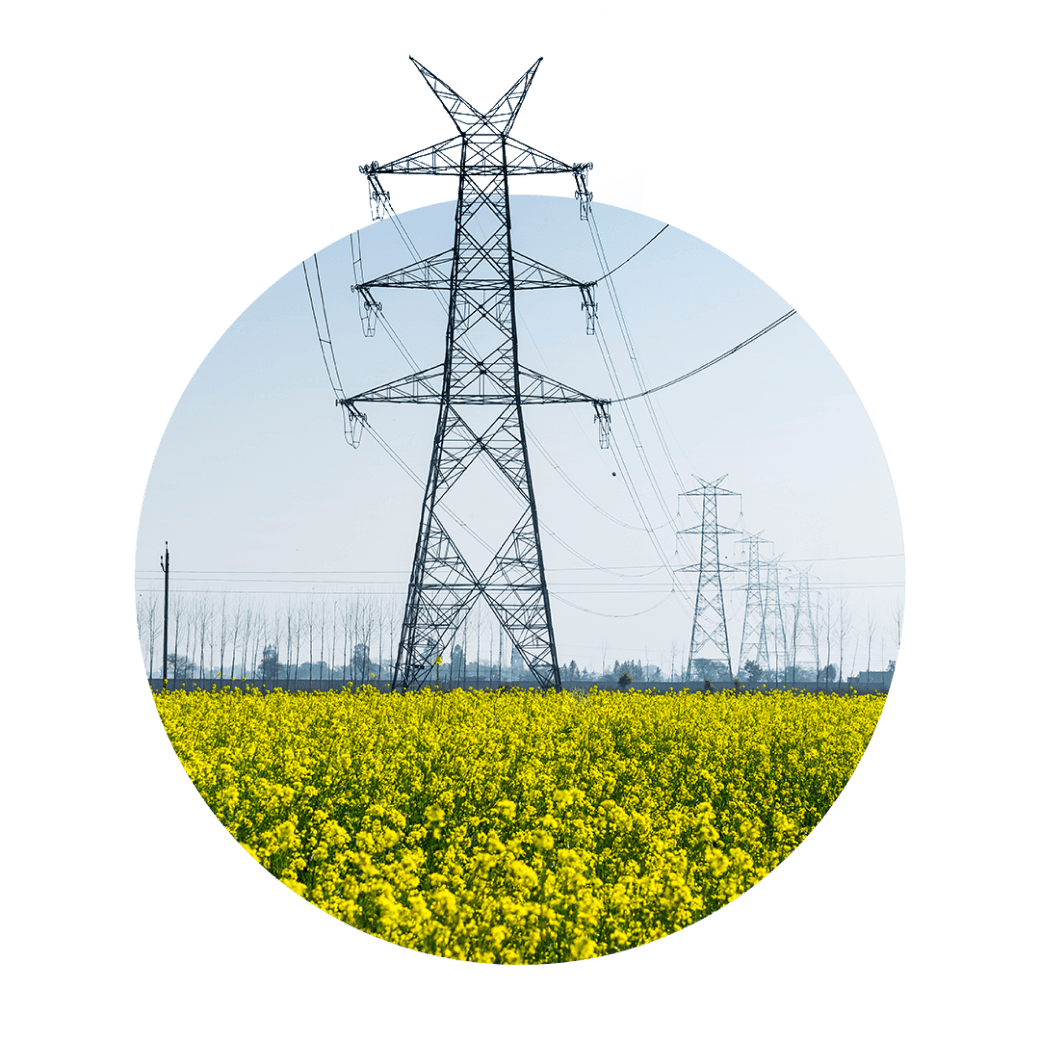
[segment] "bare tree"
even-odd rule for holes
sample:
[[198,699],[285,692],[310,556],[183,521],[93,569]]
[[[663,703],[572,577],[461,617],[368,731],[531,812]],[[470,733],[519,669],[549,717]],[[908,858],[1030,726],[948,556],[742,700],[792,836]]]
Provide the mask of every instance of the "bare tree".
[[897,600],[892,610],[893,620],[895,624],[896,644],[896,648],[897,654],[901,644],[904,610],[902,602]]
[[832,599],[829,593],[825,601],[825,607],[823,615],[823,629],[826,661],[827,677],[827,682],[831,681],[829,670],[832,666],[832,642],[834,631],[834,620],[832,614]]
[[153,588],[139,595],[138,602],[138,623],[141,642],[143,652],[147,651],[147,665],[150,684],[154,680],[155,668],[155,658],[158,628],[159,606],[159,592]]
[[[313,676],[313,653],[315,629],[315,606],[313,594],[307,600],[306,607],[302,612],[302,621],[306,624],[308,644],[308,671],[307,676],[309,681]],[[299,677],[299,655],[297,655],[296,676]]]
[[[320,600],[321,605],[318,617],[319,633],[319,652],[320,660],[319,681],[323,682],[324,678],[325,658],[325,639],[327,624],[328,602],[327,597],[323,595]],[[313,669],[311,674],[313,679]]]
[[[185,635],[184,656],[188,663],[185,667],[185,679],[193,678],[194,674],[197,633],[197,598],[189,592],[186,596],[185,615]],[[190,667],[190,675],[188,671]]]
[[336,644],[338,609],[338,597],[332,599],[331,606],[330,633],[331,637],[330,662],[330,679],[335,681]]
[[376,663],[371,660],[371,654],[374,649],[377,657],[379,652],[378,643],[381,607],[378,597],[368,593],[366,597],[368,605],[367,609],[366,642],[370,649],[370,660],[362,681],[369,682],[374,676],[373,667]]
[[250,677],[249,659],[255,621],[253,605],[249,604],[245,608],[242,619],[241,652],[241,665],[239,669],[242,673],[241,677],[244,681]]
[[346,681],[347,675],[347,665],[350,642],[350,621],[352,621],[354,612],[350,606],[350,597],[344,596],[340,602],[341,618],[343,625],[343,680]]
[[503,686],[503,667],[504,645],[504,628],[499,624],[499,637],[498,660],[498,685]]
[[[397,649],[396,638],[399,632],[399,620],[403,617],[405,606],[403,598],[395,595],[384,597],[381,613],[381,632],[380,636],[381,660],[385,657],[388,662],[395,660]],[[383,625],[385,625],[385,644],[383,634]],[[380,670],[380,679],[384,678]],[[390,674],[392,676],[392,664]]]
[[218,638],[219,651],[218,668],[218,675],[222,682],[225,680],[224,674],[225,654],[230,633],[229,631],[231,622],[228,610],[228,594],[226,588],[221,590],[220,602]]
[[271,671],[271,659],[269,650],[273,648],[277,656],[278,671],[286,667],[284,659],[290,658],[291,654],[286,648],[283,634],[284,624],[283,609],[280,599],[275,599],[269,603],[265,602],[264,607],[263,626],[264,636],[258,661],[259,674],[266,675]]
[[474,686],[480,687],[480,670],[481,632],[483,624],[483,608],[482,601],[478,600],[474,609],[474,622],[476,638],[476,651],[475,674]]
[[234,603],[234,611],[232,619],[232,630],[231,643],[232,651],[230,671],[230,677],[233,682],[235,678],[235,669],[236,657],[243,619],[243,604],[241,596],[236,596]]
[[253,638],[251,648],[252,666],[250,670],[255,679],[260,662],[263,647],[266,643],[268,624],[267,609],[261,601],[257,609],[253,627]]
[[185,655],[189,663],[190,673],[184,677],[194,679],[196,675],[197,659],[199,655],[198,639],[199,633],[199,596],[197,592],[187,594],[186,621],[186,632]]
[[791,640],[785,656],[785,681],[793,684],[796,680],[797,670],[797,655],[799,628],[799,613],[796,608],[796,601],[787,603],[785,608],[788,615],[786,626],[786,630],[791,632]]
[[462,660],[462,673],[459,679],[459,684],[465,688],[468,684],[469,652],[468,641],[470,617],[468,613],[463,621],[462,642],[463,653]]
[[866,625],[865,629],[867,638],[867,671],[872,671],[872,650],[874,641],[877,634],[878,626],[876,615],[872,609],[868,606],[866,614]]
[[[294,681],[298,681],[299,675],[300,660],[304,635],[304,624],[307,623],[308,629],[309,646],[313,647],[313,615],[312,602],[308,601],[309,613],[304,613],[296,602],[291,597],[287,611],[287,619],[290,615],[295,617],[295,635],[293,644],[295,651],[295,662],[293,672]],[[288,680],[288,667],[285,675]]]
[[179,655],[181,627],[184,610],[183,597],[178,593],[173,593],[170,598],[170,613],[173,618],[174,625],[172,658],[173,670],[172,683],[176,687],[179,677]]
[[[207,676],[206,661],[207,636],[212,643],[212,606],[208,593],[204,591],[196,593],[194,615],[198,632],[199,674],[199,682],[204,681]],[[212,669],[212,654],[209,661]]]
[[848,597],[846,592],[839,599],[838,610],[839,683],[847,680],[844,664],[844,656],[846,644],[851,632],[852,620],[848,605]]
[[371,650],[377,625],[373,600],[371,596],[356,596],[358,602],[355,614],[355,646],[360,644],[367,648],[367,654],[353,655],[354,668],[358,674],[354,677],[361,682],[367,682],[370,676]]

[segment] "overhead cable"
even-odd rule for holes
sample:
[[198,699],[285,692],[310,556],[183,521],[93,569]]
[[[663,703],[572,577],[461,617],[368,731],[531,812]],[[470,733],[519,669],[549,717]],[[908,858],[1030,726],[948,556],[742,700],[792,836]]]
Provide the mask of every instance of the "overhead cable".
[[670,590],[665,597],[644,610],[626,614],[616,614],[597,611],[576,605],[550,589],[550,597],[572,608],[582,612],[602,617],[613,618],[629,618],[639,616],[650,612],[658,608],[674,595],[674,590]]
[[629,401],[645,397],[672,386],[702,372],[747,346],[779,325],[797,313],[796,309],[792,309],[779,318],[747,339],[700,366],[663,384],[641,392],[618,399],[618,401]]
[[600,280],[611,276],[627,264],[644,250],[671,225],[666,224],[661,228],[642,246],[638,249],[620,264],[600,276]]
[[[343,393],[337,367],[336,372],[336,377],[334,380],[326,352],[326,346],[332,351],[331,337],[323,294],[321,293],[322,308],[325,326],[325,336],[323,336],[318,317],[307,268],[307,264],[305,260],[302,265],[311,308],[322,357],[330,383],[340,397]],[[313,259],[316,275],[318,271],[317,254],[314,254]],[[335,368],[335,358],[333,353],[333,365]],[[320,275],[318,281],[320,293]],[[336,387],[339,380],[340,386]]]

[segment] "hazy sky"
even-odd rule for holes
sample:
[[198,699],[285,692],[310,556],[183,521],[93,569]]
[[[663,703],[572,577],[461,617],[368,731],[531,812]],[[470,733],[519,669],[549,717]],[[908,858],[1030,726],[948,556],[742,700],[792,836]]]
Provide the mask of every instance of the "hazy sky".
[[[894,492],[880,445],[855,391],[826,347],[797,315],[737,354],[675,387],[630,404],[631,428],[618,405],[612,409],[613,449],[600,449],[591,405],[550,405],[525,407],[533,470],[559,657],[595,669],[618,658],[648,659],[667,668],[687,654],[697,574],[677,575],[688,596],[673,590],[673,571],[697,559],[699,536],[674,534],[699,522],[700,499],[679,494],[727,474],[723,486],[739,495],[719,500],[719,521],[764,535],[763,559],[772,552],[811,570],[813,595],[821,602],[844,594],[862,626],[869,605],[884,635],[874,643],[874,666],[894,652],[893,608],[902,598],[902,540]],[[209,354],[182,396],[159,447],[143,507],[138,548],[138,588],[155,585],[163,542],[170,541],[176,587],[287,593],[358,591],[404,597],[423,492],[367,432],[356,450],[347,445],[317,340],[302,269],[297,263],[238,319]],[[733,259],[671,226],[612,277],[646,386],[655,386],[704,363],[794,308]],[[596,337],[587,335],[577,289],[518,292],[521,363],[596,396],[616,398]],[[348,395],[408,373],[410,367],[384,328],[366,339],[359,318],[348,238],[320,251],[319,263],[338,369]],[[540,196],[512,197],[514,248],[584,281],[600,275],[590,229],[572,200]],[[421,368],[443,361],[445,313],[432,291],[376,289],[386,317]],[[427,473],[436,406],[363,405],[372,426],[419,475]],[[596,223],[611,267],[628,258],[662,228],[661,221],[594,203]],[[360,240],[366,278],[403,266],[412,259],[391,220],[362,228]],[[401,214],[410,239],[424,257],[450,246],[454,202]],[[605,282],[596,290],[603,338],[626,395],[641,390]],[[498,545],[504,520],[482,508],[483,496],[476,492],[456,508],[472,529]],[[725,577],[731,655],[738,655],[743,605],[740,571]],[[746,546],[726,535],[721,555],[737,568],[746,566]],[[648,534],[623,480],[626,470],[657,539]],[[386,179],[398,206],[407,198],[408,178]],[[866,667],[865,638],[856,667]],[[639,459],[638,438],[653,478]],[[586,497],[562,479],[558,466]]]

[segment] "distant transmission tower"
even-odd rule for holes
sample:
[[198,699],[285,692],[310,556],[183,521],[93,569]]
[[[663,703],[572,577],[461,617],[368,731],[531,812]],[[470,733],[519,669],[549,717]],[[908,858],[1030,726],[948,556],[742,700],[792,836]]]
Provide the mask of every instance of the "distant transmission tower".
[[683,496],[697,496],[702,498],[701,524],[678,533],[701,535],[700,563],[680,569],[699,573],[686,678],[691,681],[695,669],[694,660],[706,647],[713,647],[724,662],[727,678],[732,679],[732,673],[721,578],[722,571],[736,571],[734,566],[721,563],[719,551],[719,534],[741,533],[732,528],[719,526],[717,516],[717,496],[739,494],[720,487],[725,475],[712,482],[698,478],[701,488],[683,492]]
[[737,670],[742,669],[746,660],[759,664],[764,658],[768,668],[768,633],[766,625],[766,602],[768,587],[768,573],[764,578],[760,562],[760,542],[769,540],[762,539],[761,533],[748,535],[740,542],[749,546],[746,590],[746,600]]
[[[445,654],[468,611],[482,596],[541,687],[561,686],[523,415],[523,404],[592,403],[603,446],[609,435],[608,402],[580,392],[519,364],[514,294],[519,290],[566,287],[579,288],[589,334],[595,334],[594,282],[580,282],[512,249],[508,176],[567,172],[576,178],[582,218],[587,218],[589,199],[586,176],[592,164],[567,164],[509,136],[541,58],[485,113],[479,112],[439,78],[412,59],[455,125],[457,136],[385,164],[373,163],[359,168],[368,178],[374,218],[388,208],[388,196],[379,179],[384,174],[450,175],[459,178],[453,248],[354,286],[364,304],[365,334],[373,333],[380,308],[371,291],[378,287],[444,290],[449,294],[444,363],[339,401],[348,411],[352,428],[367,421],[356,405],[365,402],[436,404],[439,412],[414,553],[393,686],[410,688],[422,685]],[[486,518],[509,528],[498,548],[485,542],[492,557],[478,574],[452,536],[450,495],[478,459],[487,462],[506,490],[501,499],[485,502]]]
[[770,662],[774,681],[780,682],[785,681],[788,662],[788,650],[781,595],[780,570],[780,556],[760,564],[766,569],[763,621],[767,647],[766,658]]
[[797,682],[797,668],[799,661],[815,661],[817,676],[819,671],[818,644],[809,588],[810,570],[812,565],[805,568],[795,568],[798,575],[798,587],[794,605],[790,649],[790,669],[792,682]]

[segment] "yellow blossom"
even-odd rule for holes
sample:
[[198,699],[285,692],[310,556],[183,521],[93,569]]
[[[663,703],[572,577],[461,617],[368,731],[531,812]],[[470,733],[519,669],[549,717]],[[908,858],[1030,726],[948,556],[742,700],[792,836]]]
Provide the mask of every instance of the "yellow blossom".
[[788,693],[653,695],[596,690],[585,696],[527,690],[421,690],[402,696],[360,683],[341,691],[263,692],[240,683],[219,689],[157,693],[154,700],[184,769],[219,819],[250,856],[299,895],[342,921],[415,950],[473,961],[526,964],[584,959],[638,946],[698,921],[749,889],[795,849],[829,809],[867,746],[885,699]]

